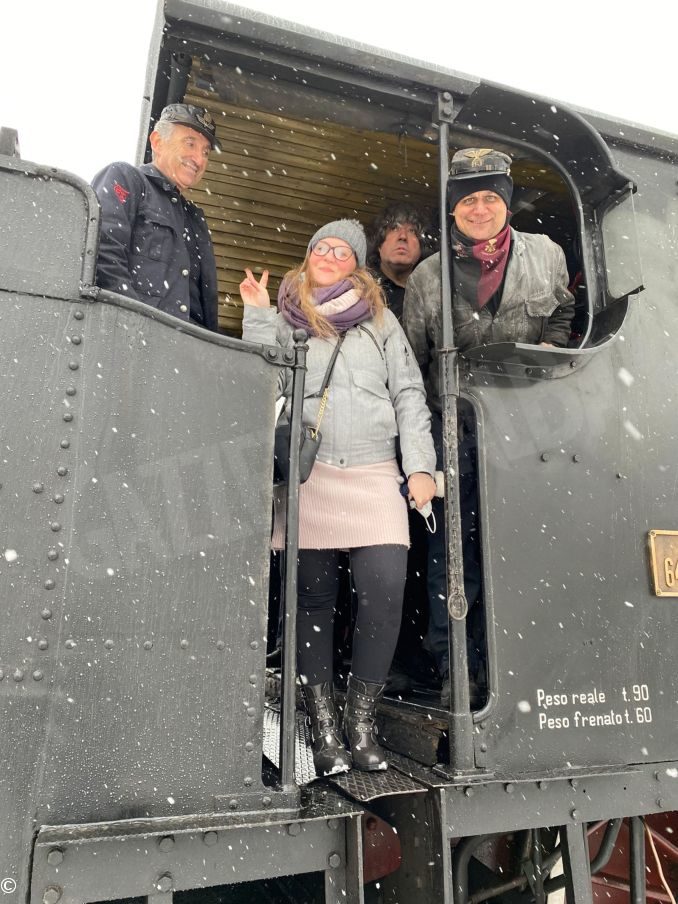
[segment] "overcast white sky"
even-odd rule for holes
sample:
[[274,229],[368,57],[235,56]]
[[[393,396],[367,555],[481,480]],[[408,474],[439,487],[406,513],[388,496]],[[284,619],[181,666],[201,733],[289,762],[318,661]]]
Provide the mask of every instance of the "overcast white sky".
[[[283,7],[285,18],[446,67],[678,134],[678,105],[675,92],[675,12],[666,0],[648,0],[636,5],[599,0],[569,0],[561,5],[545,0],[515,0],[426,4],[432,12],[423,15],[425,4],[411,0],[390,3],[361,0],[254,0],[240,5],[278,15]],[[3,10],[0,44],[0,124],[18,128],[23,158],[68,169],[88,179],[111,159],[134,160],[148,48],[155,11],[155,0],[11,0]]]

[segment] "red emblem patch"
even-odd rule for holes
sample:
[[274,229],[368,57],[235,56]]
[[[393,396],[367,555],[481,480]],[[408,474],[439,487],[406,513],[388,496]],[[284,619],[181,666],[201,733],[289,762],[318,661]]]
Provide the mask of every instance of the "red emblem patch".
[[122,186],[116,181],[114,184],[114,191],[121,203],[125,203],[126,200],[130,193],[130,191],[126,189]]

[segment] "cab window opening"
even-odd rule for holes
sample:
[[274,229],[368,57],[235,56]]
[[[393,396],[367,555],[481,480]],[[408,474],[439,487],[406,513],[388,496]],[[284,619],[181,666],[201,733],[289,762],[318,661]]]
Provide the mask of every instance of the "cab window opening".
[[[242,306],[237,289],[243,264],[269,268],[274,295],[282,277],[305,252],[304,237],[325,217],[355,216],[367,227],[386,205],[402,202],[415,204],[431,212],[431,245],[436,248],[438,212],[438,153],[435,130],[407,124],[407,115],[395,124],[396,132],[352,128],[331,115],[324,120],[300,116],[298,101],[272,110],[215,101],[212,93],[200,87],[200,64],[194,64],[185,101],[206,105],[220,126],[222,151],[211,159],[202,185],[190,195],[204,210],[211,229],[218,269],[221,329],[239,337]],[[580,342],[591,314],[582,272],[581,243],[574,200],[560,174],[540,161],[523,156],[520,149],[506,144],[503,148],[513,156],[514,194],[511,225],[522,231],[546,234],[565,250],[571,287],[578,301],[572,343]],[[468,143],[468,136],[453,134],[450,152]]]

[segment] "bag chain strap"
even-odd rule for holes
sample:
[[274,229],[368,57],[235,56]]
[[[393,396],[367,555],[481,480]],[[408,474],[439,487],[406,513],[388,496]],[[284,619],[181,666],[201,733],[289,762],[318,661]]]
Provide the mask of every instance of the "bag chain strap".
[[329,386],[327,386],[324,391],[320,402],[317,420],[314,428],[312,428],[311,434],[313,439],[316,439],[324,413],[328,398],[329,392]]
[[340,348],[347,333],[343,332],[339,337],[325,375],[324,380],[324,389],[319,406],[318,415],[315,427],[311,429],[311,435],[314,441],[317,437],[320,425],[323,417],[329,394],[329,384],[332,371]]

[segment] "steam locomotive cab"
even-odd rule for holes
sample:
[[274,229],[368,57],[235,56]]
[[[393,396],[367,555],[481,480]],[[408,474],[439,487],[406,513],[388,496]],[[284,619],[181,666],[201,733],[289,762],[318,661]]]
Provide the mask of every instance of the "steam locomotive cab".
[[[674,449],[678,424],[670,381],[676,325],[674,248],[676,141],[581,115],[543,99],[292,29],[281,22],[195,0],[167,0],[150,61],[142,144],[164,105],[185,100],[210,109],[222,148],[192,196],[208,216],[219,269],[220,337],[94,286],[99,211],[91,190],[76,178],[8,156],[0,158],[0,284],[5,402],[1,498],[4,502],[0,653],[0,812],[9,816],[0,837],[0,881],[8,902],[90,902],[142,896],[169,902],[174,893],[219,887],[219,898],[364,900],[366,881],[374,901],[479,901],[511,892],[538,900],[565,884],[572,901],[591,901],[590,831],[596,872],[614,845],[622,817],[631,817],[632,892],[645,886],[642,815],[678,810],[674,595],[678,595]],[[328,220],[349,215],[367,223],[389,202],[408,200],[442,212],[448,157],[458,148],[483,144],[505,150],[514,160],[513,226],[546,234],[564,248],[578,309],[567,349],[503,343],[450,355],[450,388],[474,413],[486,692],[469,707],[465,613],[450,609],[450,647],[455,689],[449,709],[424,690],[389,696],[379,724],[393,761],[388,773],[314,781],[290,670],[266,679],[266,640],[277,617],[269,611],[272,429],[278,368],[303,372],[303,345],[291,360],[280,350],[241,341],[239,285],[243,266],[271,270],[273,287],[304,254],[309,233]],[[425,584],[414,580],[400,640],[406,656],[418,650],[426,625]],[[489,838],[514,838],[507,860]],[[672,817],[655,816],[655,832],[669,833]],[[549,875],[562,857],[566,879]],[[307,878],[304,893],[284,883]]]

